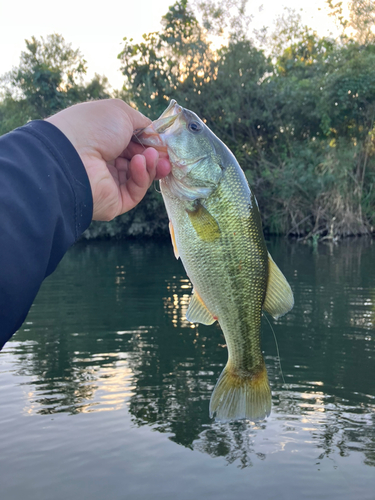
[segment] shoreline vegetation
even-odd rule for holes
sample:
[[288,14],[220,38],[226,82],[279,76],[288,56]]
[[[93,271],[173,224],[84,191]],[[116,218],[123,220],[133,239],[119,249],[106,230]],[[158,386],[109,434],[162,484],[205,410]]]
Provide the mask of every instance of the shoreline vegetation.
[[[28,39],[19,66],[0,78],[0,135],[34,119],[44,118],[76,102],[113,97],[123,99],[154,120],[163,112],[172,97],[183,106],[196,112],[235,154],[259,203],[265,233],[288,236],[307,241],[335,241],[345,236],[373,235],[375,231],[375,49],[375,4],[370,0],[351,0],[346,18],[339,3],[327,2],[342,32],[337,39],[322,37],[302,23],[298,14],[287,9],[273,27],[249,34],[250,20],[245,14],[243,1],[196,2],[193,10],[187,0],[177,0],[163,17],[161,31],[144,35],[140,44],[124,38],[124,46],[118,57],[124,77],[123,89],[111,94],[107,77],[97,75],[90,83],[84,83],[86,64],[79,50],[75,50],[59,35]],[[168,234],[168,223],[162,199],[155,184],[136,208],[110,222],[93,222],[81,238],[86,239],[164,237]],[[210,35],[225,36],[226,44],[216,49],[210,41]]]

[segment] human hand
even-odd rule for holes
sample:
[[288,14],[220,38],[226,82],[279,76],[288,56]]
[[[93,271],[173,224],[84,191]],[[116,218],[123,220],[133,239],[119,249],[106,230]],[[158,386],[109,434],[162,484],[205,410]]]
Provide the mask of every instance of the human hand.
[[135,207],[141,200],[154,179],[159,179],[169,174],[170,170],[170,164],[168,158],[160,158],[158,152],[153,148],[146,148],[131,141],[134,130],[145,127],[151,123],[149,119],[119,99],[109,99],[74,105],[46,119],[62,131],[74,146],[78,153],[86,169],[91,187],[93,199],[93,220],[111,220],[115,217]]

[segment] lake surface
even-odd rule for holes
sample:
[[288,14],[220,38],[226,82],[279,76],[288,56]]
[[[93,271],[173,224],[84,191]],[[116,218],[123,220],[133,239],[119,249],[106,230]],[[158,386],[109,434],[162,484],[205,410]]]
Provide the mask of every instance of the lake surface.
[[170,243],[103,242],[77,245],[70,250],[54,274],[45,281],[23,327],[0,352],[0,423],[2,431],[0,450],[0,488],[2,500],[131,499],[193,500],[264,499],[375,499],[375,243],[368,239],[348,240],[336,245],[307,246],[282,239],[268,242],[268,249],[288,279],[295,294],[295,307],[288,315],[272,323],[279,346],[284,383],[272,330],[264,320],[262,342],[273,395],[272,413],[268,419],[257,424],[244,421],[221,424],[209,418],[209,397],[227,358],[224,338],[218,326],[194,326],[184,319],[192,288],[179,261],[175,261]]

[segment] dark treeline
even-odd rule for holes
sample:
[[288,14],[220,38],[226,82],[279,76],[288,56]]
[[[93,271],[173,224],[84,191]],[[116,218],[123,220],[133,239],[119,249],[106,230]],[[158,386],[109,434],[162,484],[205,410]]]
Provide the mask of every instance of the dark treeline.
[[[375,224],[375,142],[374,138],[375,96],[375,7],[373,0],[351,0],[348,18],[343,17],[340,3],[330,2],[331,12],[341,27],[341,35],[337,39],[321,37],[300,22],[299,16],[290,10],[277,20],[273,32],[265,30],[249,37],[248,18],[243,14],[244,2],[230,0],[197,2],[193,11],[186,0],[178,0],[163,17],[161,31],[144,35],[141,44],[124,38],[124,48],[118,56],[125,85],[115,96],[126,100],[152,119],[159,116],[172,98],[197,113],[232,150],[240,163],[259,202],[266,232],[319,239],[371,233]],[[58,35],[27,41],[18,67],[2,78],[2,99],[0,103],[0,135],[32,119],[42,118],[76,102],[109,97],[108,80],[97,75],[90,83],[82,83],[87,68],[83,57]],[[84,235],[88,237],[154,236],[167,234],[167,222],[161,195],[152,187],[144,201],[134,210],[108,223],[93,223]],[[226,33],[228,43],[217,50],[209,41],[208,35]]]

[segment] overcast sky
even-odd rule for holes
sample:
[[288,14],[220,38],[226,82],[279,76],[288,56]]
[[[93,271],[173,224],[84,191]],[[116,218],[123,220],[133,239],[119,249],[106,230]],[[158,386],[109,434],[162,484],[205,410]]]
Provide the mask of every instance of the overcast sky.
[[[143,33],[160,30],[160,20],[174,0],[107,0],[101,3],[78,0],[66,0],[57,3],[45,0],[25,1],[0,0],[0,75],[18,65],[21,51],[25,49],[25,38],[44,36],[53,33],[61,34],[74,49],[79,48],[88,65],[88,74],[90,78],[96,73],[107,76],[113,88],[121,88],[123,78],[119,70],[120,65],[117,56],[123,45],[122,40],[125,36],[139,41]],[[315,0],[309,3],[298,0],[269,0],[257,1],[248,0],[249,12],[254,15],[253,27],[260,28],[265,25],[271,25],[274,18],[283,11],[283,6],[292,7],[300,12],[304,22],[323,35],[335,28],[327,13],[325,0]],[[301,3],[305,5],[301,11]]]

